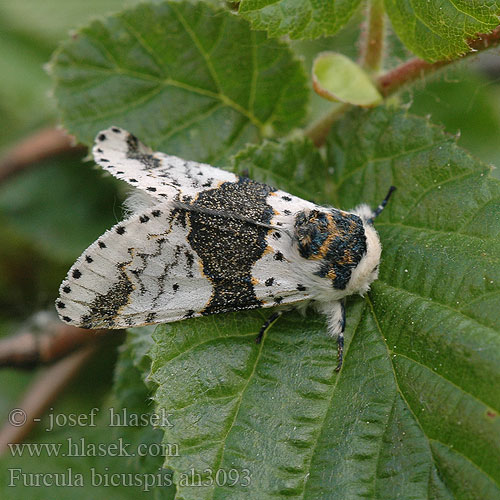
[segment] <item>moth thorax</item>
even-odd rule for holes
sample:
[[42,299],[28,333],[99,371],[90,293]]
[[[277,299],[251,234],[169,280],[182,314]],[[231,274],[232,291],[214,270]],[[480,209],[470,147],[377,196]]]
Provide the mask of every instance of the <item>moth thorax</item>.
[[352,271],[359,263],[367,249],[365,231],[362,220],[354,214],[334,209],[322,210],[304,210],[298,213],[295,218],[294,231],[299,253],[303,258],[314,261],[318,260],[318,268],[315,274],[321,277],[331,279],[333,288],[341,290],[345,289],[351,276]]

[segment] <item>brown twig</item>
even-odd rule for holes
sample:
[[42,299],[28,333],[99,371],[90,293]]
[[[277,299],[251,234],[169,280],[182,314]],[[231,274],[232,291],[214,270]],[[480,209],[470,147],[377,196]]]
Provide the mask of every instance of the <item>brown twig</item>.
[[31,368],[40,364],[53,362],[84,345],[97,342],[96,340],[106,334],[107,330],[88,331],[54,321],[41,334],[30,331],[23,331],[0,341],[0,367]]
[[330,112],[323,116],[307,128],[303,134],[311,139],[316,147],[320,147],[325,141],[331,127],[333,123],[351,107],[349,104],[343,104],[336,107]]
[[53,128],[43,128],[12,147],[0,160],[0,183],[12,175],[21,171],[33,164],[44,159],[66,152],[75,152],[83,154],[86,150],[86,147],[82,145],[75,145],[74,138],[61,129]]
[[446,66],[474,55],[478,52],[494,47],[500,43],[500,26],[488,34],[479,34],[477,38],[469,40],[468,44],[471,50],[462,56],[456,59],[444,60],[431,63],[418,58],[412,59],[381,76],[378,80],[379,89],[384,96],[388,96],[396,92],[406,85],[424,77]]
[[386,97],[396,92],[402,87],[436,71],[441,68],[451,63],[453,61],[439,61],[435,63],[430,63],[418,58],[414,58],[378,77],[378,87],[383,96]]
[[45,370],[35,379],[20,403],[9,414],[9,420],[0,431],[0,455],[9,450],[8,444],[19,443],[25,438],[44,412],[57,397],[61,391],[77,374],[98,348],[98,343],[85,346]]

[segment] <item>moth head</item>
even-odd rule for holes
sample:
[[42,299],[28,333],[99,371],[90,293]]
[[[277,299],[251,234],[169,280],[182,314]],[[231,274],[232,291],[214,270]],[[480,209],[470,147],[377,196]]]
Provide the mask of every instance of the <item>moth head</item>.
[[332,208],[322,208],[303,210],[295,214],[294,237],[300,256],[316,264],[314,274],[330,281],[331,287],[341,295],[348,295],[356,293],[364,294],[369,288],[371,283],[377,278],[381,252],[381,246],[379,237],[373,226],[373,220],[380,212],[387,202],[387,196],[382,205],[373,210],[366,205],[359,206],[352,212],[346,212]]
[[365,233],[366,241],[366,252],[352,273],[349,288],[354,291],[349,293],[357,293],[364,294],[369,288],[371,283],[377,279],[382,248],[378,234],[373,225],[375,219],[383,210],[392,194],[396,188],[391,186],[386,196],[380,204],[374,209],[365,204],[357,206],[352,212],[359,216],[362,221]]

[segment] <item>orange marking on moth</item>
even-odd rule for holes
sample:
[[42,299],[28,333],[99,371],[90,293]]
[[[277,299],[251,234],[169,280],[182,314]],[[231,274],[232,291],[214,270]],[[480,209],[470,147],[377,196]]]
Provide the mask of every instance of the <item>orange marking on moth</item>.
[[274,249],[270,246],[267,246],[264,251],[262,255],[262,256],[272,253],[274,253]]
[[330,279],[333,280],[335,280],[336,276],[336,274],[334,270],[335,269],[330,269],[327,274],[326,276]]
[[331,214],[327,214],[328,225],[327,228],[329,235],[319,249],[317,253],[310,256],[310,260],[317,260],[324,259],[326,256],[330,246],[334,238],[342,237],[335,223]]

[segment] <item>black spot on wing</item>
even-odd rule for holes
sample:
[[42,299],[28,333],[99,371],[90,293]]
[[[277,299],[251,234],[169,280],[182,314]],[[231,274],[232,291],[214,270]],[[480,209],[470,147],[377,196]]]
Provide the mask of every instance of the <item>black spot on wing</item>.
[[148,170],[158,168],[161,166],[161,161],[152,154],[141,151],[141,145],[137,138],[133,135],[129,134],[126,139],[127,148],[126,157],[130,159],[136,160],[140,162],[145,170]]
[[277,251],[274,255],[274,259],[278,261],[282,261],[284,257],[282,253],[283,252]]
[[129,157],[135,153],[137,153],[139,148],[139,142],[137,138],[137,137],[132,134],[128,134],[126,138],[126,143],[128,148],[127,155]]
[[149,312],[145,319],[146,324],[147,323],[153,323],[155,320],[157,316],[157,313],[155,312]]
[[113,283],[109,290],[103,294],[97,294],[93,301],[89,304],[89,312],[81,318],[81,323],[84,328],[106,327],[111,327],[115,324],[115,320],[118,315],[121,308],[128,304],[129,298],[134,289],[133,285],[123,268],[129,263],[121,263],[116,266],[118,270],[118,277],[117,281]]
[[266,201],[269,194],[273,189],[269,186],[246,179],[240,178],[237,183],[225,182],[220,187],[202,192],[192,204],[199,208],[206,208],[224,215],[217,215],[199,211],[187,211],[191,228],[188,239],[192,249],[196,251],[202,263],[204,275],[210,280],[213,286],[212,298],[201,314],[210,314],[226,311],[262,307],[262,302],[257,299],[252,281],[251,268],[262,256],[267,246],[266,239],[268,229],[229,215],[234,214],[253,221],[269,224],[273,215],[273,209]]

